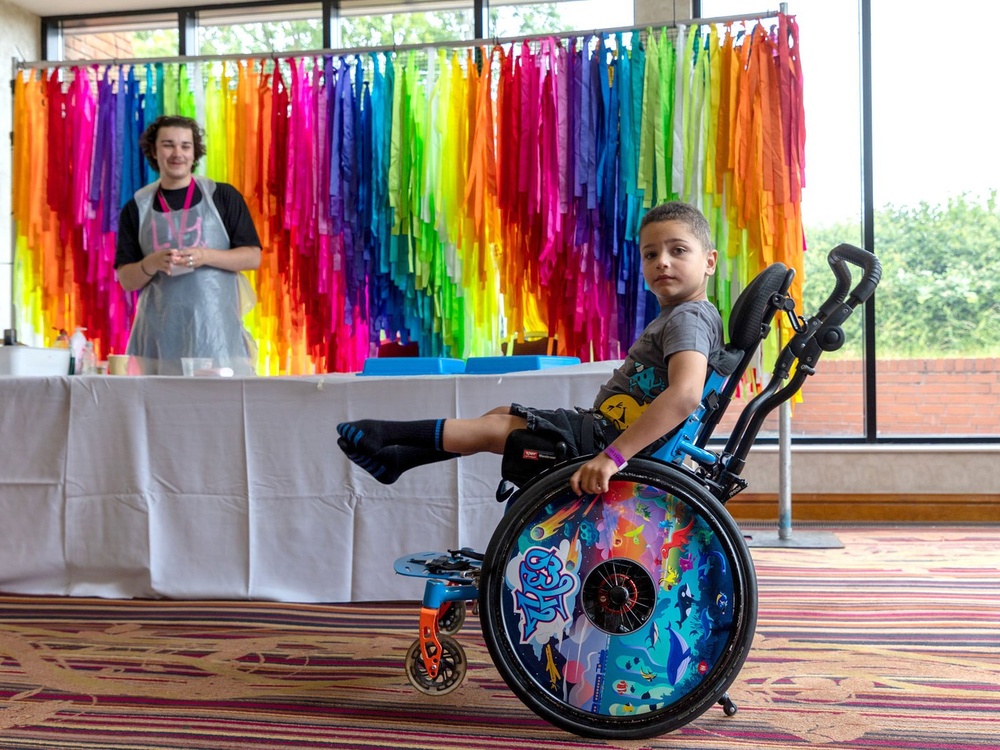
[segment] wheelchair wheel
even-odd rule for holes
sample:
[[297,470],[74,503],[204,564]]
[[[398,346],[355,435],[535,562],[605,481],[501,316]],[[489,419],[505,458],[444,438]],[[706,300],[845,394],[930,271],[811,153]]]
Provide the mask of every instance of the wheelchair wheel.
[[[438,639],[441,644],[442,652],[439,671],[436,677],[430,677],[422,657],[419,638],[413,642],[406,655],[405,661],[407,679],[417,691],[428,695],[439,696],[448,694],[460,686],[467,674],[467,659],[463,648],[455,639],[447,635],[439,634]],[[434,645],[427,646],[433,651]]]
[[465,622],[467,611],[466,603],[460,600],[445,602],[440,609],[437,622],[438,632],[448,635],[455,635],[460,631]]
[[757,590],[752,561],[740,531],[724,507],[687,470],[650,459],[633,459],[602,496],[575,496],[567,482],[581,461],[556,469],[525,488],[500,522],[487,549],[480,586],[480,615],[484,639],[497,669],[511,690],[535,713],[556,726],[585,737],[640,739],[662,734],[686,724],[723,699],[747,657],[756,624]]

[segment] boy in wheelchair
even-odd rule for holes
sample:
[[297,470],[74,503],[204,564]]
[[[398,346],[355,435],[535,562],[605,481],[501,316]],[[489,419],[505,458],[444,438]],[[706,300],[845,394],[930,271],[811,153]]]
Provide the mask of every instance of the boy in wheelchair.
[[[641,220],[639,240],[643,277],[662,307],[658,316],[649,324],[629,350],[625,360],[599,392],[592,409],[536,409],[514,404],[494,409],[478,418],[401,421],[360,420],[338,424],[338,445],[350,459],[384,484],[394,483],[402,473],[417,466],[484,451],[505,455],[503,476],[516,481],[517,447],[523,444],[549,445],[549,455],[558,460],[603,450],[573,473],[569,484],[576,494],[606,492],[611,478],[636,454],[651,454],[666,440],[666,436],[700,405],[711,357],[724,346],[721,316],[706,295],[707,279],[715,273],[717,253],[712,243],[708,222],[698,209],[677,201],[653,207]],[[566,455],[551,455],[556,446]]]

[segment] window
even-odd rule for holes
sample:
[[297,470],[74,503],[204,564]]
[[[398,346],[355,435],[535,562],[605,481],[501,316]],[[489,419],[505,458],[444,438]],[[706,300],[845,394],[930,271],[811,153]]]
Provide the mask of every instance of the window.
[[317,3],[281,6],[280,10],[274,7],[231,8],[201,11],[197,15],[197,55],[232,54],[247,54],[315,50],[323,48],[322,4]]
[[[806,315],[813,313],[832,291],[834,279],[826,261],[828,251],[841,242],[862,245],[862,202],[859,20],[856,0],[821,3],[800,3],[791,9],[798,23],[803,49],[802,58],[806,123],[806,185],[803,191],[802,208],[808,250],[805,255],[804,306]],[[824,354],[815,375],[810,376],[803,386],[801,402],[792,404],[792,434],[796,437],[861,438],[864,434],[865,402],[863,348],[863,313],[859,308],[845,326],[846,344],[839,352]],[[702,0],[701,16],[711,18],[766,12],[768,6],[752,0]],[[777,436],[779,415],[776,410],[766,421],[760,436]],[[735,403],[726,419],[741,411]]]
[[476,36],[472,0],[446,0],[427,2],[398,2],[390,3],[367,0],[342,0],[332,43],[333,48],[381,47],[427,43],[454,40],[472,39]]
[[631,2],[611,3],[606,0],[565,0],[561,2],[532,2],[528,0],[523,2],[498,2],[489,4],[489,26],[486,36],[498,38],[522,36],[541,32],[554,33],[565,31],[627,27],[634,24],[634,6]]
[[62,53],[56,57],[69,61],[106,59],[110,60],[172,56],[179,54],[179,34],[176,14],[158,14],[135,17],[101,18],[67,20],[62,23]]
[[[913,0],[901,14],[881,3],[872,3],[873,72],[873,140],[876,249],[887,268],[877,295],[878,346],[877,381],[879,434],[887,437],[937,435],[1000,436],[1000,328],[996,323],[1000,309],[1000,213],[996,201],[1000,178],[1000,153],[995,136],[996,103],[985,93],[978,73],[995,67],[990,32],[1000,21],[1000,7],[993,3],[973,3],[955,55],[942,54],[954,44],[952,31],[929,23],[940,14],[940,5],[926,0]],[[917,44],[930,54],[914,54]],[[905,63],[906,76],[898,74]]]

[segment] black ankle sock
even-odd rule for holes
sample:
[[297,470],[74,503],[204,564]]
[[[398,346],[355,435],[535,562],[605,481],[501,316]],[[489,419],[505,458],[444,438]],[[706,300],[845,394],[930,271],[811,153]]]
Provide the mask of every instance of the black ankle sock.
[[355,450],[353,445],[345,438],[339,438],[338,445],[352,461],[367,471],[383,484],[393,484],[403,472],[415,467],[458,457],[460,454],[419,447],[394,445],[385,448],[371,455]]
[[394,445],[415,447],[440,451],[442,447],[444,419],[434,420],[400,421],[376,420],[361,420],[337,424],[337,431],[341,438],[351,445],[353,452],[373,456],[381,450]]
[[392,467],[397,472],[397,476],[402,473],[416,467],[451,459],[458,458],[460,454],[425,448],[406,446],[390,446],[377,453],[374,458],[378,461]]

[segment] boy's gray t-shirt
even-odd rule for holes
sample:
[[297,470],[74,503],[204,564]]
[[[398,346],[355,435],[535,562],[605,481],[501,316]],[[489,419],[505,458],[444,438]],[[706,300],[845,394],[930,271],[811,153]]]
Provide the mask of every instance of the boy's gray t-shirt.
[[698,351],[707,357],[723,347],[723,329],[721,317],[714,305],[705,299],[661,308],[660,314],[649,324],[631,347],[623,364],[601,388],[594,403],[594,408],[610,420],[620,432],[631,424],[668,385],[667,362],[670,356],[679,351]]

